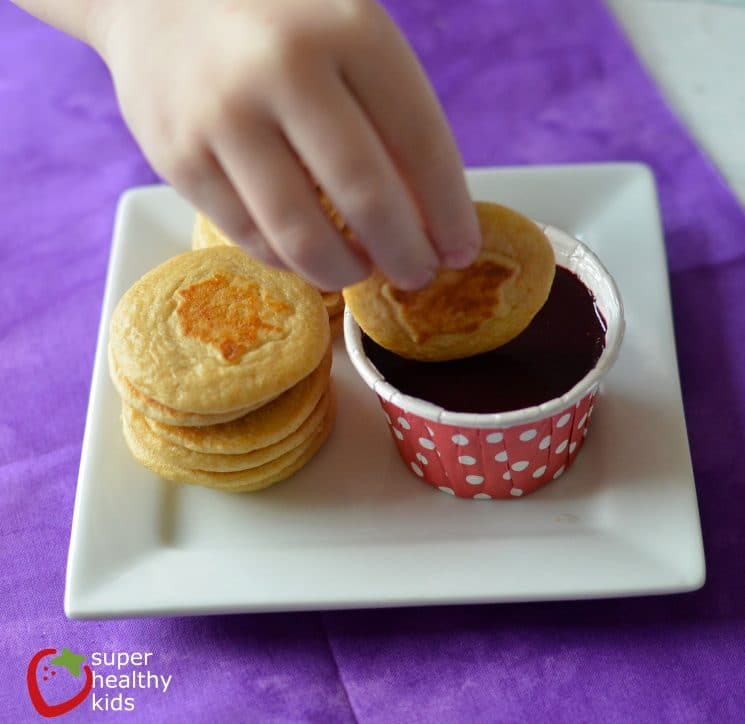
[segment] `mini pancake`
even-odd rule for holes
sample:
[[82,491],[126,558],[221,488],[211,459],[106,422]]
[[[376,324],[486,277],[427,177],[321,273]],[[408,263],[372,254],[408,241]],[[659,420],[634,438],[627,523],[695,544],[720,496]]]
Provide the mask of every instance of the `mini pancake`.
[[192,249],[196,250],[213,247],[228,246],[236,246],[236,244],[218,227],[210,221],[210,219],[203,214],[197,212],[192,233]]
[[289,477],[306,465],[324,444],[332,432],[336,415],[336,400],[332,397],[331,402],[322,423],[315,434],[304,443],[274,460],[263,465],[243,471],[231,472],[214,472],[195,470],[165,464],[150,455],[147,449],[141,446],[125,422],[123,426],[125,439],[134,457],[144,466],[156,474],[173,481],[199,485],[229,492],[251,492],[266,488]]
[[208,415],[178,411],[148,397],[136,389],[131,382],[122,376],[111,354],[111,348],[109,344],[108,356],[110,376],[117,391],[124,403],[137,410],[150,419],[164,424],[185,427],[195,427],[216,425],[226,423],[241,417],[271,402],[271,400],[246,408],[219,414]]
[[147,450],[149,455],[163,464],[214,472],[230,472],[246,470],[258,467],[274,460],[303,444],[316,433],[328,409],[330,401],[330,394],[328,391],[319,401],[313,411],[298,428],[285,437],[273,444],[247,453],[234,454],[208,453],[197,452],[180,446],[156,434],[143,415],[129,407],[123,407],[124,424],[128,426],[130,435],[136,437],[140,447]]
[[378,269],[369,278],[344,290],[345,301],[362,330],[381,346],[405,358],[432,361],[456,359],[475,355],[503,345],[524,330],[548,298],[555,271],[555,259],[552,247],[542,230],[533,221],[506,207],[478,201],[475,205],[482,233],[482,249],[476,261],[465,270],[442,269],[428,287],[417,291],[405,291],[394,288]]
[[155,434],[181,447],[198,452],[212,454],[243,454],[272,445],[287,437],[304,423],[328,388],[332,361],[332,354],[330,346],[320,365],[306,378],[269,403],[231,422],[200,427],[186,427],[163,424],[152,419],[146,421]]
[[267,267],[234,247],[212,247],[175,256],[145,275],[126,292],[113,312],[110,329],[110,353],[120,378],[128,381],[140,394],[168,408],[191,414],[212,415],[245,411],[267,402],[299,382],[320,364],[330,342],[328,315],[317,291],[297,275]]

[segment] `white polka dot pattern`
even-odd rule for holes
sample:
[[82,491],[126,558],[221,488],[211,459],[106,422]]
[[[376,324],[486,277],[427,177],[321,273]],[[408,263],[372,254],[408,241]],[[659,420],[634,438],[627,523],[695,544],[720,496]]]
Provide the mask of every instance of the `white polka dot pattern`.
[[566,408],[553,415],[511,428],[495,429],[461,428],[422,418],[396,405],[383,401],[382,405],[396,445],[412,475],[452,496],[478,500],[507,499],[528,495],[566,472],[580,450],[591,422],[591,411],[596,401],[596,389],[572,407]]

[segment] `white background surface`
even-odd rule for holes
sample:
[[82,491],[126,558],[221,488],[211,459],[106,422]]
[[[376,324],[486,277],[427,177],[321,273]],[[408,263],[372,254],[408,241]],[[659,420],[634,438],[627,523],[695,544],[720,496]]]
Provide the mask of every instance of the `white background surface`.
[[698,142],[709,154],[739,198],[745,206],[745,0],[606,0],[628,34],[639,55],[656,80],[668,101],[688,127]]

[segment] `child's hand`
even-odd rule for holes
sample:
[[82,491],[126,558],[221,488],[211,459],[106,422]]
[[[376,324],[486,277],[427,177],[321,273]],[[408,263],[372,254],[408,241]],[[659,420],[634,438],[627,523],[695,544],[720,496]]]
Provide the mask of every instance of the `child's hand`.
[[[474,260],[480,241],[476,217],[465,186],[459,155],[436,99],[411,50],[390,19],[374,0],[111,0],[94,43],[110,67],[126,121],[156,170],[257,258],[291,267],[322,288],[336,289],[365,278],[373,262],[400,288],[417,288],[427,283],[441,264],[460,268]],[[340,237],[320,207],[308,172],[320,183],[362,243],[358,248]]]

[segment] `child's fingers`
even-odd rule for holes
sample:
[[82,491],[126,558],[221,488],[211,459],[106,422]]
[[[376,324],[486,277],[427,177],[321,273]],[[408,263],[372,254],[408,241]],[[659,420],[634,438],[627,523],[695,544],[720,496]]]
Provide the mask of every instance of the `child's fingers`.
[[393,163],[365,114],[342,81],[333,71],[327,70],[322,77],[307,78],[303,86],[284,98],[278,112],[288,139],[359,239],[374,262],[395,285],[407,289],[419,288],[431,280],[439,264],[438,257],[420,225],[417,211]]
[[252,234],[243,236],[238,245],[246,251],[252,257],[270,266],[284,270],[288,268],[286,263],[278,256],[267,242],[262,234],[257,228]]
[[370,272],[370,264],[347,245],[324,213],[309,178],[278,128],[246,120],[245,124],[237,122],[229,129],[222,130],[217,141],[223,165],[259,227],[277,255],[291,268],[321,288],[338,289],[364,279]]
[[345,79],[393,156],[418,205],[430,236],[444,263],[453,266],[465,266],[473,261],[481,244],[479,228],[463,175],[461,158],[443,113],[427,79],[411,49],[387,17],[382,18],[376,33],[369,36],[371,45],[368,52],[361,52],[358,47],[351,48],[344,60],[343,72]]
[[193,205],[209,217],[229,238],[237,243],[255,258],[267,264],[280,268],[287,268],[266,242],[247,210],[245,205],[232,185],[214,154],[206,151],[202,157],[198,172],[192,173],[175,173],[171,179],[166,171],[165,176]]

